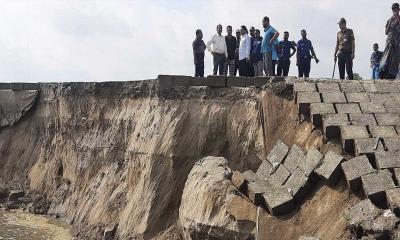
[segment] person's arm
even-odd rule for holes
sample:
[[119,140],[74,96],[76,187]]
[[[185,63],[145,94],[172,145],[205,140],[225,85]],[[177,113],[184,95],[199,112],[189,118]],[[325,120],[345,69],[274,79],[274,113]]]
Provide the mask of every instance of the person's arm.
[[318,65],[319,61],[319,60],[316,55],[313,47],[311,41],[310,42],[310,48],[312,55],[312,56],[315,60]]
[[352,43],[352,56],[351,56],[353,60],[355,57],[355,39],[353,31],[352,31],[351,35]]
[[211,40],[207,42],[207,46],[206,46],[209,52],[213,53],[213,49],[211,48],[211,44],[214,44],[215,42],[214,35]]
[[337,35],[336,48],[335,46],[334,60],[336,63],[337,59],[337,55],[339,48],[339,39]]
[[291,48],[293,51],[289,58],[290,58],[295,54],[296,54],[297,51],[295,45],[293,44],[291,44]]
[[247,44],[245,45],[247,45],[246,50],[246,60],[249,61],[250,61],[250,54],[251,44],[251,40],[248,36],[247,40]]
[[370,61],[370,67],[373,68],[375,62],[374,59],[374,52],[371,56]]
[[[299,66],[299,51],[297,51],[296,54],[296,65]],[[297,45],[298,45],[298,44],[297,43]]]
[[225,51],[225,55],[227,59],[228,58],[228,54],[227,49],[226,40],[224,39],[223,43]]
[[392,18],[390,18],[387,23],[385,29],[385,34],[388,35],[392,27]]
[[276,30],[273,36],[270,41],[270,45],[272,45],[275,40],[279,37],[279,32],[277,31]]

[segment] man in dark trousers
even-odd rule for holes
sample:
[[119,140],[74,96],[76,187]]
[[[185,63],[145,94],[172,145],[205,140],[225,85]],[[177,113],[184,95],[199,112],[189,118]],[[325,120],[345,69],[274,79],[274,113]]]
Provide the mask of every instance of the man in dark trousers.
[[232,34],[232,28],[231,26],[227,26],[227,34],[225,37],[226,44],[228,56],[227,55],[227,60],[225,61],[224,70],[224,75],[226,76],[228,72],[228,67],[229,69],[229,76],[235,76],[235,68],[236,62],[235,58],[236,44],[236,39]]
[[[285,40],[280,41],[278,45],[278,57],[279,59],[277,71],[277,76],[288,76],[289,71],[291,62],[290,63],[290,59],[296,52],[296,44],[293,42],[289,41],[289,32],[285,31],[284,34],[283,39]],[[292,52],[290,51],[293,50]]]
[[311,59],[314,58],[317,64],[319,63],[319,59],[317,58],[312,44],[310,40],[307,39],[307,34],[306,30],[302,29],[301,32],[302,39],[298,41],[297,46],[297,62],[299,77],[304,77],[309,78],[309,76],[311,68]]
[[239,69],[239,49],[241,37],[241,34],[240,29],[237,29],[236,32],[236,42],[235,59],[235,72],[234,76],[236,76]]
[[218,72],[220,74],[218,75],[223,75],[223,71],[227,55],[227,50],[226,45],[225,38],[222,34],[222,26],[223,25],[219,24],[216,29],[217,32],[207,44],[207,48],[213,56],[213,60],[214,66],[213,71],[213,75],[217,75]]
[[257,29],[255,31],[255,38],[257,40],[253,42],[251,48],[252,49],[251,54],[251,62],[252,62],[255,74],[255,76],[263,76],[263,57],[261,53],[261,48],[262,38],[260,35],[260,31],[261,30]]
[[[252,47],[254,43],[255,45],[255,41],[256,43],[257,41],[255,37],[255,30],[256,30],[254,26],[253,25],[250,29],[250,37],[251,45]],[[254,64],[250,64],[249,69],[249,76],[254,77],[255,75],[255,71],[253,65]],[[253,49],[251,46],[250,52],[251,50],[250,54],[252,55],[253,51]]]
[[196,38],[192,44],[194,57],[195,71],[195,77],[204,77],[204,59],[206,46],[203,40],[202,41],[203,36],[202,32],[199,28],[197,31],[196,29]]
[[247,26],[241,26],[241,33],[242,37],[240,42],[239,51],[239,74],[240,76],[249,77],[251,76],[250,67],[250,55],[251,41],[249,36],[248,35],[248,31],[246,27]]
[[340,30],[337,35],[336,47],[334,57],[335,63],[338,59],[338,63],[340,79],[345,79],[345,72],[347,72],[348,77],[350,80],[354,80],[353,69],[353,61],[355,57],[355,39],[354,34],[352,30],[347,28],[345,19],[341,18],[338,24],[339,24]]
[[372,78],[373,80],[377,80],[380,78],[379,75],[380,62],[382,58],[383,54],[383,52],[379,51],[379,47],[378,43],[375,43],[373,46],[373,52],[370,59],[370,64],[372,71]]

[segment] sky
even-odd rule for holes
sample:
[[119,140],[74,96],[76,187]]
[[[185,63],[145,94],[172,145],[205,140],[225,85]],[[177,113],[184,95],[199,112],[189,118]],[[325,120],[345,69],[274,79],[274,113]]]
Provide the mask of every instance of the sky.
[[[321,63],[313,62],[310,77],[331,77],[334,63],[333,58],[338,22],[341,17],[346,17],[349,28],[353,29],[356,40],[356,56],[353,69],[364,78],[370,78],[369,58],[372,52],[372,44],[377,42],[383,52],[386,37],[383,30],[390,15],[393,1],[383,0],[230,0],[110,0],[0,0],[0,82],[50,82],[73,81],[113,81],[154,79],[160,74],[193,75],[194,69],[192,47],[196,29],[202,29],[205,43],[215,34],[216,25],[221,23],[225,27],[230,24],[237,30],[241,25],[252,26],[262,29],[261,21],[264,16],[270,16],[272,26],[280,32],[289,31],[291,40],[299,41],[301,29],[306,29]],[[212,74],[212,56],[207,51],[205,59],[205,74]],[[297,75],[297,68],[293,60],[290,75]]]

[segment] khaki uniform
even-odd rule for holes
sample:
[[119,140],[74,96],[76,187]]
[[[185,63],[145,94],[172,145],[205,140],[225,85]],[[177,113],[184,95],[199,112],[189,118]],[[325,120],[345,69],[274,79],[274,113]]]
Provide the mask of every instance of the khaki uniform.
[[353,31],[354,30],[348,29],[344,32],[340,31],[337,33],[337,43],[339,47],[339,51],[342,52],[342,51],[347,52],[352,51],[352,44],[355,40],[355,39]]

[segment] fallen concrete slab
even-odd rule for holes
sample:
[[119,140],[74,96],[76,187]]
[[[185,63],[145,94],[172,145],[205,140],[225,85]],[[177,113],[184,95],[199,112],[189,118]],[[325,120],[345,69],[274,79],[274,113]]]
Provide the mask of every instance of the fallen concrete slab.
[[346,162],[343,162],[341,165],[342,169],[349,187],[351,190],[355,191],[359,190],[362,186],[361,177],[367,174],[374,172],[374,170],[371,165],[368,159],[365,155],[361,155],[363,156],[356,157],[351,159]]
[[302,162],[305,155],[304,151],[299,147],[297,145],[293,145],[290,150],[285,159],[283,163],[286,168],[287,169],[291,172],[294,172]]
[[331,185],[332,185],[336,184],[339,179],[340,175],[340,164],[343,160],[343,156],[339,155],[332,151],[328,151],[325,155],[323,159],[321,164],[319,165],[315,171],[320,177],[326,181]]
[[266,204],[271,215],[276,216],[286,214],[292,211],[295,207],[292,196],[290,194],[285,187],[276,186],[271,184],[270,184],[263,195]]
[[256,173],[259,177],[265,180],[269,180],[268,179],[273,171],[273,167],[271,163],[266,160],[264,160],[259,167]]
[[286,181],[290,175],[290,172],[283,166],[285,165],[280,164],[276,170],[276,171],[273,172],[268,179],[269,182],[277,186],[282,186]]
[[386,169],[378,172],[370,173],[361,177],[362,182],[365,195],[374,202],[379,203],[386,202],[385,199],[385,191],[396,187],[392,178],[392,174]]
[[304,158],[304,162],[301,163],[299,167],[303,171],[306,176],[310,176],[311,172],[318,166],[321,161],[323,157],[323,156],[319,151],[314,148],[311,148],[307,153],[305,157]]
[[267,158],[267,160],[271,163],[274,168],[276,167],[283,161],[289,150],[288,146],[285,144],[280,140],[278,140],[274,147],[268,155]]
[[304,173],[301,169],[297,168],[291,175],[288,179],[285,184],[285,187],[295,200],[297,202],[299,202],[303,200],[306,195],[311,189],[311,184],[307,184],[309,179]]
[[378,152],[376,153],[375,154],[375,159],[377,167],[377,168],[382,169],[396,168],[400,168],[400,152]]
[[387,203],[391,210],[398,216],[400,216],[400,188],[394,188],[386,191],[386,193]]

